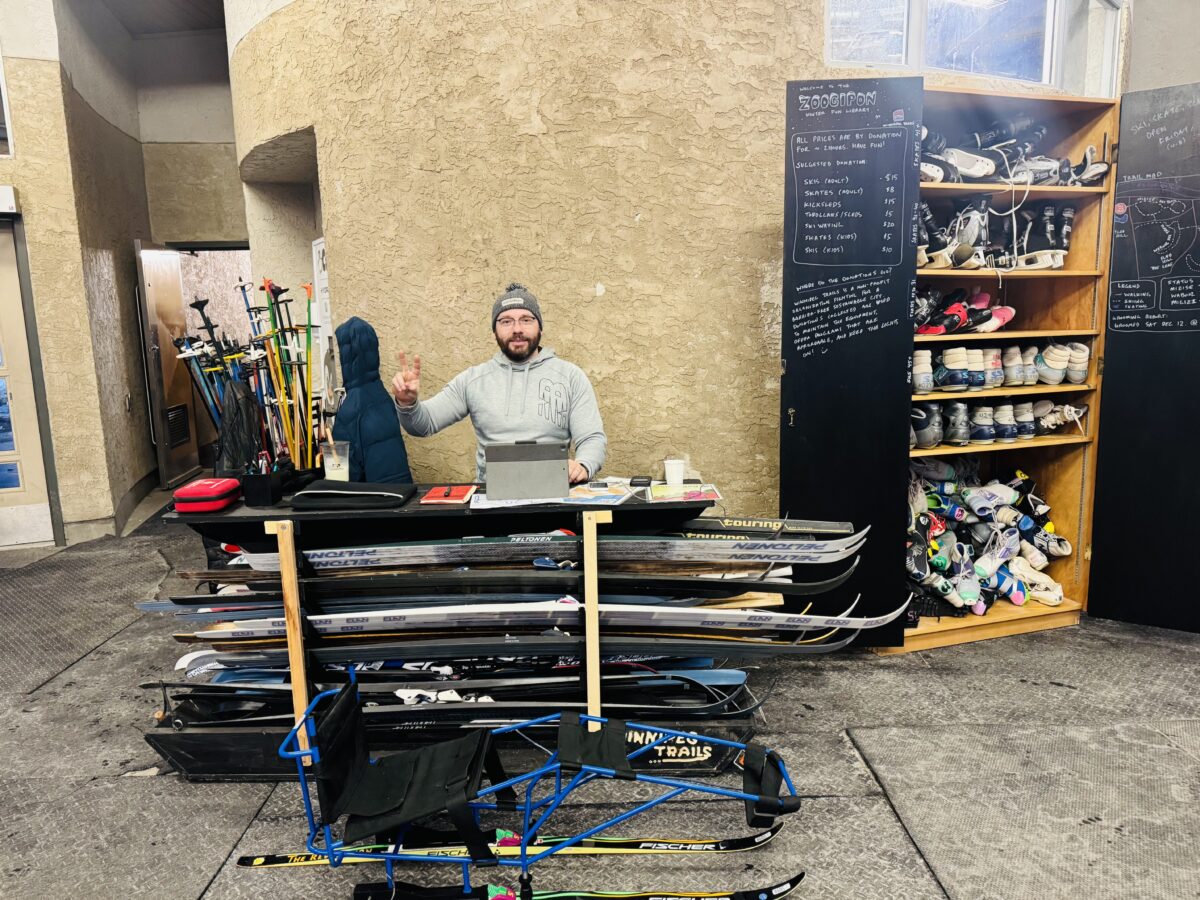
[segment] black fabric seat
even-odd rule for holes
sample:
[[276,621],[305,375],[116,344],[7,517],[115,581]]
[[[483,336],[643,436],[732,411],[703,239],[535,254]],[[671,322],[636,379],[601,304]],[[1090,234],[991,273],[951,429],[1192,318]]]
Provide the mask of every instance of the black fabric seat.
[[[468,803],[475,799],[485,772],[494,784],[507,780],[488,731],[475,731],[461,738],[394,754],[371,764],[356,686],[350,683],[341,690],[326,713],[317,719],[316,745],[321,759],[314,767],[322,825],[332,825],[347,816],[342,839],[348,843],[391,831],[421,818],[446,811],[476,863],[495,863],[494,857]],[[508,788],[497,795],[496,800],[515,802],[515,792]]]
[[743,757],[743,793],[759,796],[757,801],[745,801],[747,825],[751,827],[771,827],[778,816],[796,812],[800,809],[801,797],[788,795],[780,796],[784,783],[781,767],[783,761],[777,752],[751,742],[746,748]]

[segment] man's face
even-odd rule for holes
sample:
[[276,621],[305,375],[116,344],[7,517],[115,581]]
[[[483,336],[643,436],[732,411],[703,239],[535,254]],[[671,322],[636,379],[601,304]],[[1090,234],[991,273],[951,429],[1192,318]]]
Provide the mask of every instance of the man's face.
[[539,349],[541,333],[537,318],[525,310],[513,310],[502,313],[497,319],[495,325],[495,334],[498,345],[507,358],[516,363],[520,363],[529,359]]

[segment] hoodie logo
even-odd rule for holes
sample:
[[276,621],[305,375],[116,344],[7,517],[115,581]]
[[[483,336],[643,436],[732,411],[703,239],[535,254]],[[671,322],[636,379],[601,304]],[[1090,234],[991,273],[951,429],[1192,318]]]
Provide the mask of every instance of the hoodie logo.
[[541,417],[563,429],[567,428],[569,413],[568,391],[564,384],[547,378],[542,378],[539,383],[538,394],[538,412]]

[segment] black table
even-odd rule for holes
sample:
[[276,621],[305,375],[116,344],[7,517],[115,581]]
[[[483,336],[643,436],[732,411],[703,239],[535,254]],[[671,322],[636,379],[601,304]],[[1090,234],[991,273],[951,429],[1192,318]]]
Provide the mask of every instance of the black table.
[[614,521],[604,529],[610,533],[658,532],[674,529],[714,505],[712,500],[647,502],[635,496],[616,506],[558,503],[477,510],[465,506],[421,505],[419,500],[432,485],[420,485],[412,498],[399,508],[383,510],[293,510],[286,499],[276,507],[250,508],[240,501],[227,509],[208,513],[177,513],[173,508],[162,516],[168,522],[188,525],[206,538],[238,545],[253,552],[269,552],[275,549],[275,539],[264,532],[264,522],[287,519],[295,522],[297,546],[304,549],[386,543],[399,541],[451,539],[466,536],[499,536],[523,532],[543,532],[561,528],[578,531],[580,514],[590,509],[611,510]]

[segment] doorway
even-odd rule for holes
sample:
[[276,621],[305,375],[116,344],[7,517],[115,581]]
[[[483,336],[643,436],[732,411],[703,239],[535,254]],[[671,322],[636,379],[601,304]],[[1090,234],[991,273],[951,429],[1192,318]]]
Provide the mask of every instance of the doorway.
[[0,547],[54,541],[54,535],[30,358],[17,262],[15,230],[11,222],[0,220]]

